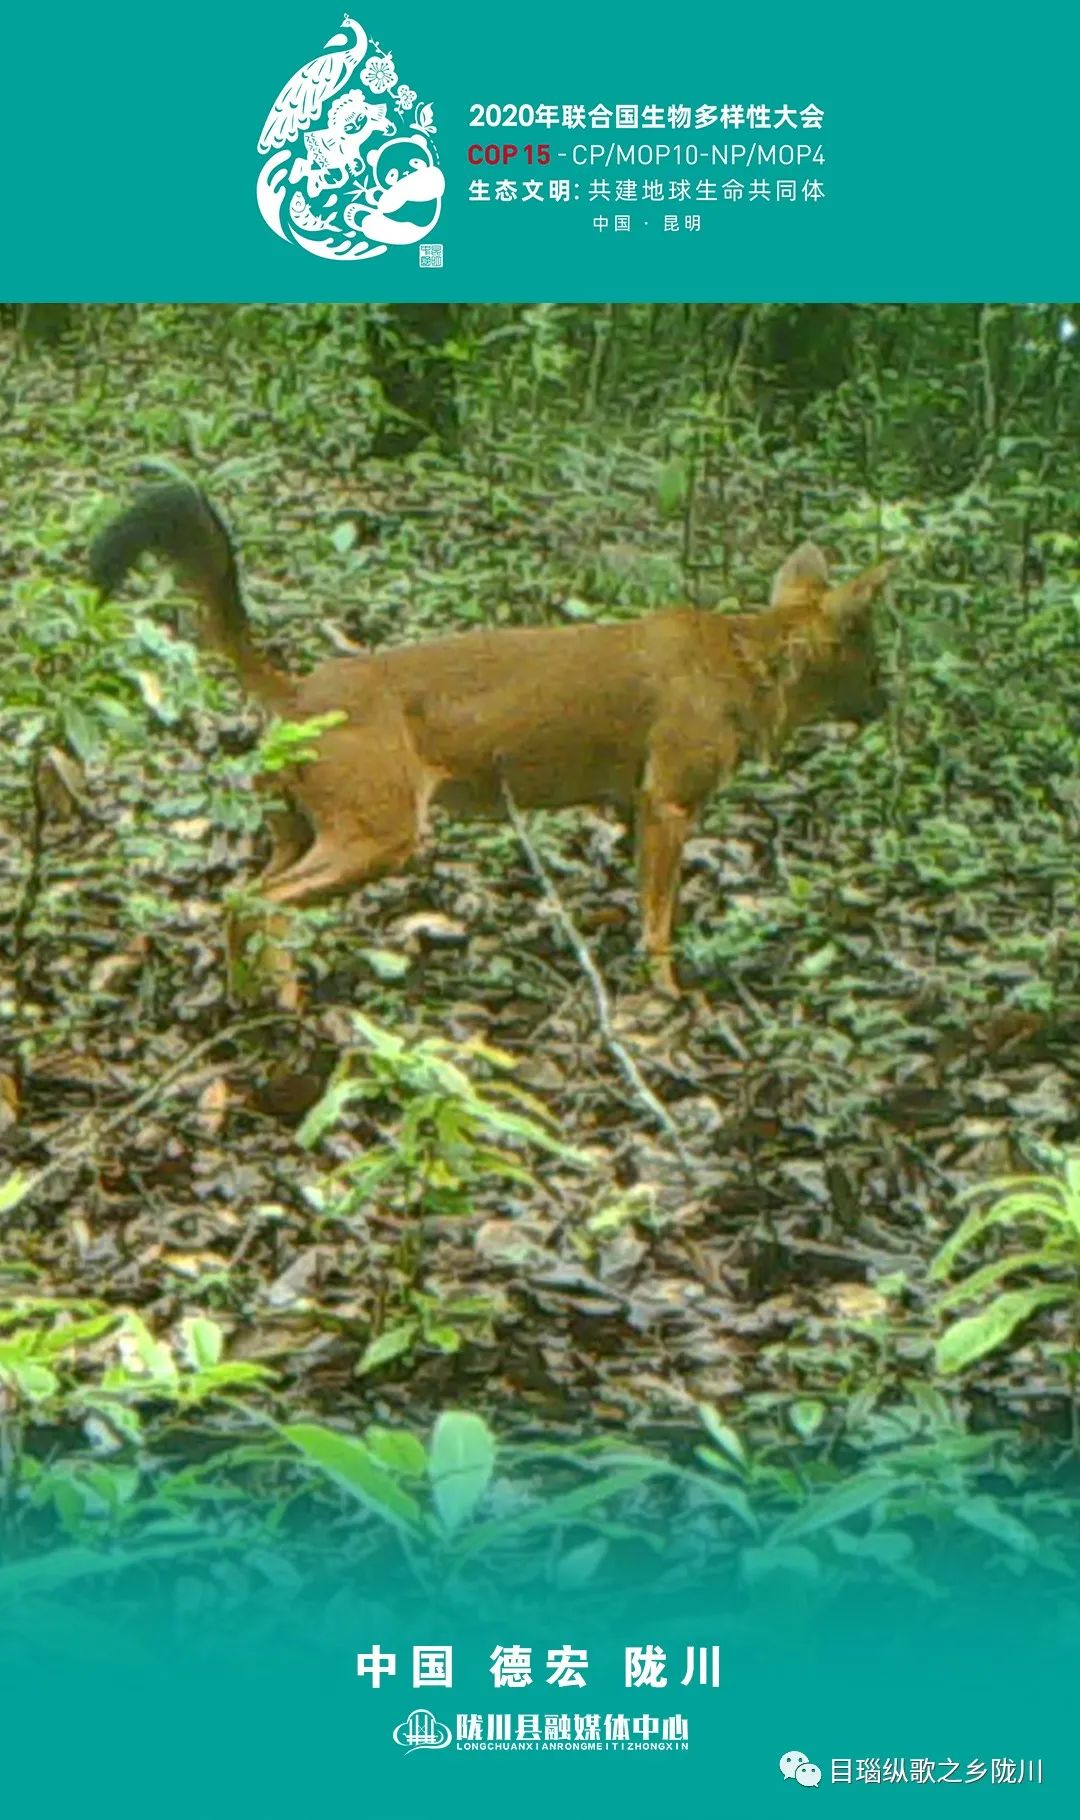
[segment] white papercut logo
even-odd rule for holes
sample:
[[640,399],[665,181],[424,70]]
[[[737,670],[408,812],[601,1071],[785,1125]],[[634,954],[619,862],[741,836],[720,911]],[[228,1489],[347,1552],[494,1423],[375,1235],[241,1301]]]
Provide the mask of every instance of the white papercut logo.
[[432,105],[419,102],[415,91],[399,78],[394,56],[368,37],[363,27],[346,13],[339,31],[327,41],[321,54],[300,68],[284,86],[270,111],[257,144],[264,158],[257,184],[258,207],[266,223],[280,237],[323,259],[350,261],[378,257],[392,247],[410,246],[427,238],[440,218],[445,181],[432,143],[436,130]]

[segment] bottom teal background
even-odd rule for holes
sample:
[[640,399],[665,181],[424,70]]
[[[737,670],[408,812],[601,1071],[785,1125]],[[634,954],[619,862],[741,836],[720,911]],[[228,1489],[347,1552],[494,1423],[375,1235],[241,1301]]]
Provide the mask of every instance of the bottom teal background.
[[[6,1629],[0,1657],[6,1804],[40,1811],[287,1814],[331,1808],[340,1815],[393,1807],[408,1813],[550,1815],[592,1815],[600,1802],[622,1812],[806,1813],[837,1802],[870,1813],[895,1804],[1025,1806],[1056,1816],[1076,1812],[1077,1605],[1070,1584],[1058,1595],[1020,1581],[967,1585],[940,1602],[865,1592],[826,1604],[774,1595],[747,1608],[719,1589],[668,1613],[657,1589],[625,1587],[616,1610],[598,1616],[567,1595],[476,1620],[450,1608],[395,1618],[391,1585],[373,1599],[344,1592],[326,1602],[182,1614],[182,1601],[165,1598],[141,1611],[72,1610]],[[689,1723],[686,1752],[462,1752],[454,1748],[405,1752],[391,1734],[419,1706],[453,1728],[456,1712],[682,1712]],[[949,1785],[858,1783],[857,1762],[885,1758],[985,1763],[983,1781]],[[647,1642],[667,1647],[671,1686],[662,1690],[626,1690],[622,1651]],[[531,1645],[536,1685],[524,1690],[493,1690],[489,1654],[499,1644]],[[452,1690],[412,1688],[412,1645],[450,1644],[455,1654]],[[546,1687],[546,1649],[568,1643],[589,1650],[588,1686],[580,1691]],[[721,1686],[681,1688],[688,1644],[721,1648]],[[377,1645],[397,1655],[398,1675],[376,1689],[356,1675],[356,1655]],[[1042,1761],[1042,1784],[991,1784],[994,1758]],[[823,1770],[816,1789],[781,1777],[779,1757],[800,1750]],[[833,1759],[852,1761],[851,1785],[831,1784]]]

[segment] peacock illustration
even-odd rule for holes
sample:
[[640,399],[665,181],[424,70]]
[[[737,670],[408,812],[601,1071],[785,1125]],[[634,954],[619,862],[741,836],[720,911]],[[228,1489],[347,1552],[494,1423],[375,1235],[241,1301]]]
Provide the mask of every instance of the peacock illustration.
[[321,55],[303,66],[283,88],[268,115],[258,142],[259,153],[281,150],[290,144],[317,119],[324,105],[351,76],[367,51],[368,37],[362,26],[346,13],[340,31],[328,40]]

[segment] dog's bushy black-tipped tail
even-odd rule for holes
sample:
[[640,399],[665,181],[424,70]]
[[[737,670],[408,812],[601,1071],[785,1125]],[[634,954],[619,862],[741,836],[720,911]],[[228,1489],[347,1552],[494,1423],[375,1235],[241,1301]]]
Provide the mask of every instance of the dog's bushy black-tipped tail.
[[104,594],[113,594],[142,556],[149,553],[170,564],[185,587],[201,603],[205,641],[233,663],[248,691],[271,706],[279,707],[289,695],[288,681],[272,668],[254,646],[239,583],[237,563],[227,528],[204,495],[193,486],[174,483],[148,489],[136,497],[130,507],[107,525],[92,544],[89,557],[90,578]]

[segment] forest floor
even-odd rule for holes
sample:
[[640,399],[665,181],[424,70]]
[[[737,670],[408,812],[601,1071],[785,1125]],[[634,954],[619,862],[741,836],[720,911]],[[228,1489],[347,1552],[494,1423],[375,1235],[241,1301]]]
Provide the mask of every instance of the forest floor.
[[[225,505],[237,530],[256,625],[297,665],[332,653],[335,632],[366,645],[477,623],[535,622],[590,610],[627,613],[677,596],[681,527],[654,506],[662,453],[625,430],[531,429],[521,451],[476,440],[467,461],[365,462],[356,450],[356,402],[331,359],[298,345],[294,371],[252,349],[198,349],[198,325],[179,311],[169,331],[120,323],[80,368],[45,358],[10,378],[5,443],[5,656],[68,704],[5,714],[0,763],[0,890],[18,929],[4,992],[20,1064],[5,1063],[5,1150],[16,1165],[50,1173],[0,1230],[0,1273],[22,1293],[137,1309],[157,1334],[200,1312],[222,1324],[229,1358],[272,1367],[274,1407],[359,1429],[371,1420],[419,1428],[447,1405],[478,1410],[502,1434],[554,1438],[607,1430],[677,1452],[697,1436],[702,1402],[739,1427],[785,1415],[811,1430],[859,1391],[879,1413],[929,1387],[935,1324],[928,1268],[972,1190],[1077,1141],[1080,1026],[1077,740],[1080,682],[1053,579],[1027,600],[985,530],[982,559],[927,509],[883,616],[895,706],[875,728],[809,732],[774,770],[746,769],[713,804],[689,853],[682,913],[683,1005],[659,1005],[642,990],[628,833],[603,812],[534,819],[529,836],[604,981],[611,1026],[512,828],[440,825],[428,861],[306,921],[301,957],[311,993],[304,1019],[261,1024],[229,1000],[220,902],[259,869],[262,837],[227,812],[221,765],[253,744],[256,723],[228,679],[198,680],[183,647],[116,658],[128,719],[99,740],[94,701],[66,682],[83,660],[72,635],[26,640],[59,603],[93,624],[82,568],[88,531],[148,457],[181,465]],[[346,1048],[365,1066],[356,1010],[412,1045],[433,1037],[495,1045],[582,1161],[525,1147],[526,1181],[501,1180],[463,1156],[465,1211],[431,1211],[439,1168],[377,1182],[343,1214],[327,1196],[328,1173],[403,1132],[395,1095],[348,1103],[320,1141],[302,1148],[295,1135]],[[1045,1362],[1066,1317],[1051,1313],[948,1393],[967,1421],[1068,1434],[1068,1396]],[[128,591],[124,621],[176,619],[159,576]],[[761,600],[784,548],[746,528],[743,554]],[[841,528],[851,498],[837,490],[835,541],[847,573],[876,552]],[[493,1065],[455,1050],[484,1092]]]

